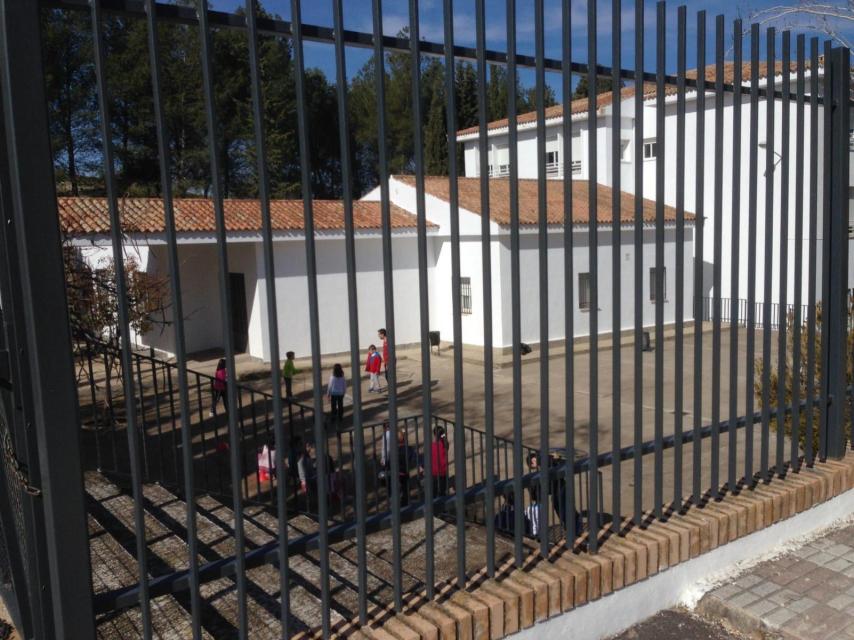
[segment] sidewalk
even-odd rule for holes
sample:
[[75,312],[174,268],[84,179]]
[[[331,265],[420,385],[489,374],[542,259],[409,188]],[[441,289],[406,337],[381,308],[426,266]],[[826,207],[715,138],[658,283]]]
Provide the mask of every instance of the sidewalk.
[[733,628],[756,637],[785,638],[795,640],[817,640],[854,638],[854,524],[850,524],[815,539],[777,558],[759,564],[704,596],[697,609],[707,617],[720,618]]

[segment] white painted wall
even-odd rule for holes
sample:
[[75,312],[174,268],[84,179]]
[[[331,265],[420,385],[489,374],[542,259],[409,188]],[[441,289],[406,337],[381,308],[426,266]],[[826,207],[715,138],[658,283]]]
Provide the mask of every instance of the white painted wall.
[[[520,268],[522,323],[522,341],[535,344],[540,342],[539,252],[537,236],[525,233],[521,239]],[[565,339],[565,308],[563,232],[557,230],[549,234],[548,275],[549,340]],[[612,231],[605,226],[598,232],[598,317],[599,333],[610,333],[613,328],[613,308]],[[620,234],[620,330],[628,330],[634,327],[635,256],[633,229],[623,228]],[[589,237],[585,229],[577,227],[573,234],[573,298],[570,305],[573,315],[575,337],[590,336],[590,311],[579,307],[579,273],[590,273]],[[648,228],[643,233],[642,272],[641,280],[643,323],[647,327],[654,324],[655,304],[650,301],[649,268],[655,266],[655,248],[654,229]],[[666,232],[665,253],[666,296],[664,306],[665,324],[674,323],[676,315],[676,253],[675,228],[669,227]],[[504,235],[501,239],[502,288],[506,293],[502,299],[502,346],[511,346],[512,316],[510,253],[510,235]],[[694,229],[688,226],[685,237],[684,294],[683,319],[693,319],[692,299],[693,293],[693,262],[691,258]]]
[[[790,127],[789,176],[782,176],[782,166],[778,161],[773,178],[771,215],[766,219],[766,150],[757,147],[757,177],[755,185],[750,184],[750,103],[746,91],[742,108],[740,170],[740,204],[738,214],[739,243],[737,274],[738,290],[731,290],[731,277],[734,266],[733,239],[733,99],[730,93],[724,99],[721,203],[715,201],[715,101],[712,92],[706,96],[704,154],[701,170],[704,182],[703,213],[705,220],[702,246],[704,277],[703,296],[713,296],[713,260],[715,249],[714,219],[717,211],[721,210],[721,297],[747,298],[747,284],[754,281],[756,301],[765,301],[764,280],[767,269],[771,279],[771,302],[779,302],[781,297],[781,236],[789,254],[786,272],[786,301],[793,302],[796,279],[794,268],[795,237],[796,141],[796,104],[791,102]],[[818,176],[823,174],[822,158],[823,118],[820,110],[816,135],[810,133],[810,108],[805,106],[804,185],[803,273],[799,275],[805,303],[808,284],[807,255],[809,235],[808,213],[812,197],[809,191],[809,159],[814,152],[818,160]],[[697,130],[696,93],[686,94],[686,120],[685,207],[688,212],[697,212]],[[664,151],[659,146],[659,159],[663,159],[665,176],[664,202],[673,207],[676,203],[676,152],[677,119],[675,97],[669,97],[665,109]],[[597,182],[612,185],[611,143],[615,130],[611,107],[605,107],[597,119]],[[634,194],[634,97],[621,104],[620,138],[630,140],[627,161],[620,161],[622,190]],[[536,128],[526,124],[519,132],[519,178],[537,178]],[[581,158],[583,170],[580,180],[588,177],[588,154],[590,139],[586,114],[573,116],[573,130],[580,130],[580,153],[573,152],[573,159]],[[751,191],[756,195],[756,265],[749,264],[748,239]],[[656,160],[644,160],[643,165],[643,196],[655,200]],[[644,140],[657,140],[655,101],[646,101],[644,112]],[[477,175],[477,136],[464,138],[466,175]],[[774,149],[779,154],[782,150],[782,100],[774,104]],[[766,142],[767,101],[762,97],[757,110],[758,143]],[[554,119],[547,122],[547,136],[562,135],[562,120]],[[506,128],[490,134],[490,145],[506,145],[507,135]],[[817,241],[819,265],[816,272],[820,292],[821,211],[819,206]],[[786,189],[788,198],[788,226],[782,230],[782,195]],[[765,256],[765,241],[770,232],[771,252]],[[818,140],[815,150],[811,149],[810,140],[814,137]],[[819,179],[818,203],[821,203],[821,183]],[[776,88],[780,90],[782,79],[776,78]],[[854,283],[854,271],[848,281]]]
[[[298,358],[310,355],[310,324],[304,240],[295,240],[275,242],[274,252],[280,359],[292,349]],[[349,319],[344,241],[342,237],[319,238],[316,243],[321,353],[341,353],[350,351]],[[356,247],[359,341],[362,350],[377,342],[377,329],[387,325],[381,239],[377,234],[359,236]],[[395,339],[397,344],[419,343],[421,334],[417,250],[415,234],[395,235],[392,242],[393,256]],[[270,360],[265,274],[259,270],[257,317],[250,322],[251,355]]]

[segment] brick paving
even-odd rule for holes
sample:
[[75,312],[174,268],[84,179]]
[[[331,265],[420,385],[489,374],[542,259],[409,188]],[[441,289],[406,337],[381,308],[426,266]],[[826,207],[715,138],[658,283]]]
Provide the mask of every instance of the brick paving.
[[854,523],[819,537],[780,557],[759,564],[706,595],[700,603],[700,610],[707,615],[722,618],[740,630],[749,633],[761,633],[770,632],[785,638],[801,640],[823,640],[829,638],[854,638]]

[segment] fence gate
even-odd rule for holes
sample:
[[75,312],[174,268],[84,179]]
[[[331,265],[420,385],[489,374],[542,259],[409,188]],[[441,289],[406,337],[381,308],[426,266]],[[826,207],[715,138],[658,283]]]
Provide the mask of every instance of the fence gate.
[[[840,458],[854,443],[854,282],[849,281],[851,52],[817,40],[699,14],[689,30],[688,9],[656,4],[653,28],[645,1],[610,0],[611,66],[602,65],[600,2],[529,3],[507,0],[501,48],[487,48],[486,0],[475,0],[473,41],[455,45],[454,2],[433,3],[445,34],[435,42],[421,37],[418,0],[371,2],[372,31],[348,31],[350,2],[332,0],[332,25],[305,24],[299,0],[290,0],[288,20],[262,12],[255,0],[234,13],[212,10],[204,0],[0,0],[0,595],[25,638],[93,639],[120,617],[136,637],[169,636],[158,608],[166,600],[184,623],[173,637],[253,637],[260,619],[271,637],[316,630],[328,638],[344,621],[366,622],[372,605],[400,611],[408,594],[466,587],[473,574],[567,550],[597,553],[600,540],[803,471],[825,458]],[[116,257],[113,297],[117,341],[71,334],[62,243],[75,233],[60,224],[44,55],[46,12],[74,17],[91,50],[91,175],[102,222],[99,246]],[[132,22],[144,47],[146,77],[151,183],[162,224],[147,232],[165,264],[174,317],[172,360],[135,348],[124,249],[129,237],[117,175],[109,38]],[[225,379],[190,369],[180,267],[188,216],[175,204],[181,196],[210,203],[210,265],[220,306]],[[235,148],[255,179],[257,228],[234,230],[217,95],[221,32],[238,33],[248,79],[240,107],[247,117]],[[172,165],[165,26],[178,26],[198,65],[197,151],[210,163],[208,185],[179,189]],[[254,266],[267,277],[245,285],[267,297],[248,325],[260,328],[273,365],[261,380],[239,380],[231,270],[228,257],[235,234],[258,235]],[[305,42],[326,46],[335,74],[323,98],[335,104],[337,205],[319,204],[312,112],[318,75],[306,73]],[[291,195],[299,193],[300,228],[275,226],[269,103],[294,112]],[[390,72],[360,75],[370,102],[370,143],[356,151],[346,53],[355,47],[406,70],[405,81],[390,87]],[[326,418],[322,350],[345,305],[348,356],[336,355],[352,373],[352,410]],[[365,306],[383,316],[388,338],[387,395],[367,396],[362,387]],[[280,316],[302,314],[310,363],[304,398],[291,398],[279,365],[291,336],[279,336]],[[282,239],[299,238],[306,297],[302,307],[283,297],[276,279]],[[285,41],[294,99],[264,102],[266,45]],[[341,240],[340,296],[333,314],[322,305],[330,271],[317,244]],[[91,551],[112,526],[117,532],[122,581],[104,579],[102,559]],[[375,288],[360,292],[360,239],[376,239]],[[503,117],[489,123],[487,71],[504,79]],[[520,53],[517,9],[533,13],[532,56]],[[383,4],[409,11],[406,31],[383,33]],[[378,183],[357,212],[354,184],[367,173]],[[402,162],[387,147],[403,128],[412,142]],[[407,104],[408,121],[389,122],[390,93]],[[524,115],[515,91],[522,75],[533,80]],[[456,68],[473,64],[468,95],[458,91]],[[395,265],[401,252],[413,262],[407,287]],[[559,56],[547,57],[546,34],[559,31]],[[296,597],[312,604],[310,620],[297,619]],[[470,105],[473,122],[457,122],[460,101]],[[634,62],[626,63],[622,44],[633,35]],[[593,94],[572,100],[580,77]],[[621,15],[631,9],[636,23],[624,30]],[[439,165],[425,160],[425,149],[438,149]],[[439,110],[427,116],[426,89]],[[547,78],[556,78],[560,95],[547,91]],[[365,213],[378,197],[373,227]],[[326,226],[340,206],[340,226]]]

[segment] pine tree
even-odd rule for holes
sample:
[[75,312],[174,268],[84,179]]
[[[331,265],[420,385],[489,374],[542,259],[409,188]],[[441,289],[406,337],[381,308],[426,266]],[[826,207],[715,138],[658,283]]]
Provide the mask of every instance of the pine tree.
[[437,75],[434,79],[430,104],[426,116],[426,123],[424,133],[424,150],[425,172],[430,175],[448,175],[448,146],[446,109],[444,93],[442,89],[441,78]]
[[93,97],[94,93],[94,75],[91,38],[87,31],[88,22],[85,14],[53,10],[42,13],[42,25],[46,96],[48,103],[52,149],[60,191],[77,196],[80,192],[81,174],[85,174],[93,168],[83,159],[89,156],[97,144]]
[[[582,75],[572,95],[572,100],[589,97],[589,87],[587,75]],[[602,76],[596,78],[596,95],[598,95],[612,90],[613,86],[612,78],[609,76]],[[620,87],[624,86],[621,82]]]

